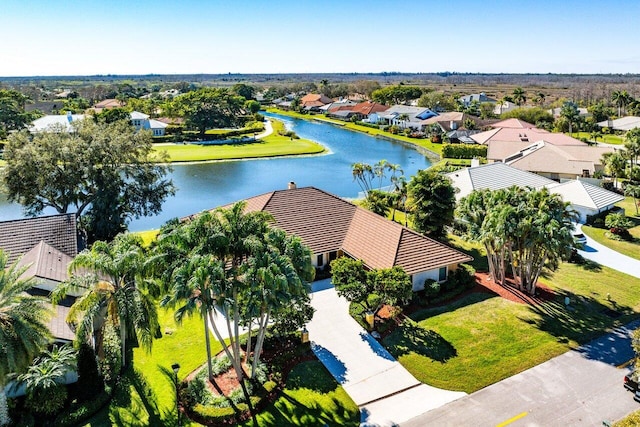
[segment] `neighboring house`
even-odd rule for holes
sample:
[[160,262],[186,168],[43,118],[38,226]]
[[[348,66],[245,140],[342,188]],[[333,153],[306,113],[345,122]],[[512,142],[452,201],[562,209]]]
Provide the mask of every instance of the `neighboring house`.
[[588,217],[611,210],[615,204],[624,199],[621,195],[584,181],[575,179],[560,183],[530,172],[523,171],[502,163],[492,163],[463,169],[446,174],[452,181],[453,186],[458,189],[456,196],[457,201],[474,191],[485,189],[496,190],[513,186],[540,188],[547,187],[551,193],[560,194],[565,202],[571,203],[571,208],[579,213],[579,222],[584,223],[588,220]]
[[497,152],[506,153],[506,150],[494,150],[493,147],[508,148],[502,143],[490,143],[487,157],[488,161],[500,161],[518,169],[535,173],[557,181],[564,179],[575,179],[579,177],[588,178],[593,177],[595,172],[603,171],[602,156],[606,153],[611,153],[616,150],[611,147],[593,147],[586,145],[581,146],[575,145],[557,145],[541,140],[516,151],[512,151],[500,159],[495,158]]
[[409,128],[417,130],[424,130],[424,121],[439,114],[427,108],[402,105],[395,105],[382,112],[373,113],[369,115],[368,121],[372,123],[378,123],[397,126],[404,129]]
[[321,108],[327,111],[327,116],[339,118],[343,119],[355,116],[359,120],[367,119],[371,114],[383,112],[389,108],[388,106],[370,101],[360,102],[362,103],[356,103],[350,100],[340,101]]
[[[557,107],[558,108],[554,108],[547,110],[554,118],[555,119],[559,118],[561,115],[561,108]],[[587,108],[583,108],[579,107],[578,109],[579,117],[581,117],[585,118],[590,116],[591,114],[588,112]]]
[[72,123],[85,119],[85,115],[79,114],[71,114],[70,112],[65,115],[47,115],[34,120],[32,124],[29,128],[29,132],[35,133],[53,131],[73,132],[73,128]]
[[466,95],[459,98],[458,97],[458,101],[465,107],[469,107],[473,102],[480,103],[494,103],[498,102],[494,99],[486,96],[485,92],[480,92],[482,93]]
[[501,101],[496,103],[494,107],[493,113],[498,116],[504,113],[512,111],[519,108],[527,108],[523,106],[519,106],[515,103],[510,101]]
[[320,108],[324,106],[333,102],[332,99],[322,94],[307,94],[300,99],[300,107],[307,110],[312,111],[320,111]]
[[[422,121],[421,125],[423,129],[434,124],[438,124],[444,132],[451,132],[463,127],[465,119],[472,117],[467,115],[461,112],[457,112],[448,112],[438,113],[434,116]],[[474,122],[475,122],[475,118],[471,118]]]
[[[500,127],[475,134],[471,137],[479,144],[489,145],[490,143],[495,142],[510,144],[523,143],[531,143],[542,140],[549,142],[556,145],[567,145],[586,146],[587,144],[579,140],[562,133],[552,133],[545,130],[533,127],[529,128]],[[515,147],[518,145],[512,145]]]
[[136,111],[133,111],[130,115],[132,125],[138,130],[151,130],[154,137],[155,136],[164,136],[167,125],[168,124],[158,120],[150,119],[150,116]]
[[613,130],[623,131],[627,131],[636,128],[640,128],[640,117],[632,116],[627,116],[618,119],[599,122],[598,121],[597,125],[602,128],[609,128]]
[[[78,245],[75,214],[60,214],[50,216],[4,221],[0,222],[0,247],[7,253],[9,265],[18,260],[18,266],[29,266],[23,277],[34,277],[36,284],[30,293],[37,295],[47,296],[58,284],[67,278],[68,265],[78,252]],[[53,307],[54,314],[49,323],[49,328],[55,341],[64,342],[71,342],[74,338],[74,334],[65,320],[71,306],[80,293],[72,293],[58,305]]]
[[98,113],[102,112],[104,109],[108,109],[119,108],[124,107],[124,103],[116,99],[106,99],[94,105],[90,110],[92,110]]
[[471,261],[472,257],[465,254],[355,205],[336,196],[313,187],[298,188],[291,182],[287,190],[274,191],[247,199],[246,211],[266,211],[274,217],[274,225],[291,234],[299,236],[312,252],[312,264],[318,268],[326,268],[333,259],[345,255],[362,260],[368,269],[389,268],[400,265],[411,277],[414,291],[423,289],[425,279],[433,279],[440,282],[446,280],[448,272],[456,269],[460,263]]

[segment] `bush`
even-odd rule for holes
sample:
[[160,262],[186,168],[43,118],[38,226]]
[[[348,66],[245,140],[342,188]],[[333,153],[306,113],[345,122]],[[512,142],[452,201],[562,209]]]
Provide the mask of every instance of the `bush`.
[[428,298],[432,298],[436,296],[440,293],[441,287],[440,283],[432,279],[426,279],[424,285],[424,296]]
[[475,287],[475,275],[476,271],[471,265],[465,264],[460,264],[458,268],[454,271],[454,275],[456,279],[457,284],[468,289]]
[[72,406],[69,410],[58,415],[55,421],[55,426],[58,427],[74,426],[79,424],[101,410],[110,400],[110,395],[107,391],[103,391],[96,396],[93,400],[86,402],[79,406]]
[[27,393],[25,404],[26,407],[31,409],[35,412],[46,415],[53,415],[63,408],[68,395],[67,390],[65,385],[59,384],[55,386],[47,388],[39,388]]
[[273,391],[277,386],[277,383],[273,381],[266,381],[263,385],[263,386],[267,393],[269,393]]
[[109,322],[107,322],[104,329],[103,346],[104,357],[99,362],[100,371],[106,383],[112,385],[118,377],[121,370],[122,363],[121,346],[120,338],[113,325]]
[[463,144],[443,144],[443,157],[447,158],[451,158],[472,159],[475,157],[481,157],[486,158],[487,154],[487,145]]
[[181,393],[182,399],[190,408],[198,404],[204,404],[209,394],[204,380],[196,376],[192,381],[189,381],[187,386]]
[[[234,419],[235,415],[234,409],[230,407],[225,407],[207,406],[200,404],[196,404],[192,409],[197,418],[203,421],[211,423],[222,423]],[[245,403],[238,405],[238,409],[242,411],[248,410],[248,406]]]

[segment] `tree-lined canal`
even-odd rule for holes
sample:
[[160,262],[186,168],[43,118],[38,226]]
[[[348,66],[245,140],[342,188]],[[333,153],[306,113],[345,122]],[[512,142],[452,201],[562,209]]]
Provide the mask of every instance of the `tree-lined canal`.
[[[356,197],[360,189],[352,177],[351,165],[356,162],[375,163],[382,159],[400,165],[407,177],[431,165],[430,160],[409,145],[343,129],[330,124],[296,119],[265,112],[267,117],[273,117],[283,121],[287,127],[303,138],[319,142],[329,150],[328,154],[316,156],[216,162],[196,164],[174,165],[171,177],[179,191],[164,203],[162,212],[157,216],[134,219],[129,226],[129,230],[136,231],[157,228],[171,218],[180,217],[270,191],[286,188],[288,181],[294,181],[299,186],[313,186],[343,197]],[[22,218],[22,211],[20,205],[8,203],[0,194],[0,218],[4,220]],[[56,213],[47,209],[46,214]]]

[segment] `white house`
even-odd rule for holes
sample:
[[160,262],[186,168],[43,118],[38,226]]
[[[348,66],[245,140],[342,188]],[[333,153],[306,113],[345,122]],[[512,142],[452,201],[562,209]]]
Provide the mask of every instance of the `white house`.
[[168,126],[167,124],[150,118],[150,116],[136,111],[133,111],[130,115],[132,125],[138,130],[151,130],[154,137],[155,136],[164,136],[165,132],[165,128]]
[[56,131],[57,132],[72,132],[73,128],[72,123],[74,123],[84,119],[86,115],[78,114],[71,114],[70,112],[65,115],[47,115],[34,120],[32,124],[29,128],[29,131],[33,133]]

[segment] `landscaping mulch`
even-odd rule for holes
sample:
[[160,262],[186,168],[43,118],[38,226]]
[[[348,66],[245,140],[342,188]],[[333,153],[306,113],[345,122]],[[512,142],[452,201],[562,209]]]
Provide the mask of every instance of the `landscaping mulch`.
[[476,286],[469,291],[472,292],[488,292],[496,294],[501,297],[510,301],[518,303],[534,305],[540,304],[555,299],[556,293],[551,289],[538,283],[536,287],[536,295],[532,296],[518,289],[515,285],[512,279],[507,278],[505,286],[501,285],[492,280],[488,273],[476,273]]

